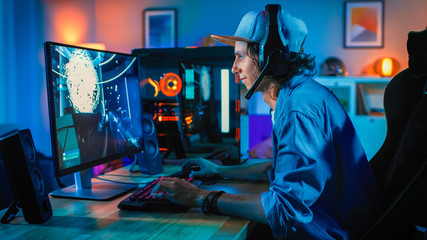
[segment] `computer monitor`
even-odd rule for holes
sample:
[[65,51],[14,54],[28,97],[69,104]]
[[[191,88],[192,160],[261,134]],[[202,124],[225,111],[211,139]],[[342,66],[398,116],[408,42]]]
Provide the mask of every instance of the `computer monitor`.
[[51,196],[97,199],[109,199],[136,187],[136,185],[107,182],[91,181],[91,175],[89,169],[97,165],[138,153],[144,150],[143,138],[142,117],[139,88],[137,57],[129,54],[98,50],[52,42],[45,42],[45,51],[49,112],[52,148],[56,177],[74,173],[75,185],[52,192]]

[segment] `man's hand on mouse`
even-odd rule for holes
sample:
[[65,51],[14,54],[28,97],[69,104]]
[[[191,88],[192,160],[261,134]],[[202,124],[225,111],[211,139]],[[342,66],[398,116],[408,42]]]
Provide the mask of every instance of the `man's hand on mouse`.
[[212,151],[207,158],[210,159],[214,159],[224,161],[228,161],[231,159],[238,159],[240,154],[239,149],[239,148],[231,144],[229,145],[225,145],[217,148]]
[[183,170],[187,169],[190,170],[189,168],[190,166],[195,164],[199,165],[200,169],[199,171],[194,171],[194,169],[192,173],[192,177],[199,178],[215,178],[220,177],[219,173],[222,166],[217,165],[206,159],[202,158],[190,158],[185,162],[181,166]]

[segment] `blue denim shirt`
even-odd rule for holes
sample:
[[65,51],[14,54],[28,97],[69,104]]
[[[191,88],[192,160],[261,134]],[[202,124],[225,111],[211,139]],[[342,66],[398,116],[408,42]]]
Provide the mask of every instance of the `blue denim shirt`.
[[377,193],[375,181],[360,141],[348,116],[336,97],[325,87],[319,84],[309,77],[301,76],[296,76],[280,91],[274,113],[274,122],[272,134],[273,144],[273,168],[269,171],[270,185],[269,191],[263,193],[261,199],[265,213],[275,236],[279,238],[314,239],[351,239],[358,238],[372,222],[377,206]]

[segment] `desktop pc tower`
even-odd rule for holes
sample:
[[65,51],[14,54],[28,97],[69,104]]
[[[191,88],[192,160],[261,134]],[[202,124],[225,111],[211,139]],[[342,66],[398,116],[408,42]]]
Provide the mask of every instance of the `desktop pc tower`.
[[221,160],[224,165],[240,164],[240,82],[231,71],[234,60],[234,47],[221,47],[173,48],[145,49],[133,49],[132,54],[138,57],[141,101],[144,113],[152,114],[158,134],[159,148],[165,158],[189,158],[193,153],[199,156],[208,156],[213,149],[223,148],[229,151]]

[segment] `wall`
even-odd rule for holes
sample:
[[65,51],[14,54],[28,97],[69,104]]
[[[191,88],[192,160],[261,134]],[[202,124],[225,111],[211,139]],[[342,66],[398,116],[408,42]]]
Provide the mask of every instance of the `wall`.
[[45,87],[43,77],[44,70],[41,64],[43,57],[42,46],[43,36],[43,24],[41,15],[43,11],[39,0],[21,0],[17,1],[5,0],[0,0],[0,19],[0,34],[1,38],[0,45],[0,62],[1,66],[0,71],[0,124],[8,123],[12,123],[16,124],[22,128],[27,128],[31,129],[35,141],[43,139],[49,139],[45,125],[41,120],[42,110],[45,106],[46,95],[42,94]]
[[[261,9],[268,3],[279,3],[293,15],[303,19],[308,27],[309,33],[305,46],[306,51],[316,56],[319,65],[328,56],[338,56],[344,61],[351,75],[360,75],[364,67],[383,55],[398,58],[403,68],[407,67],[406,42],[408,31],[425,29],[427,22],[427,0],[385,0],[385,33],[384,48],[376,49],[343,49],[343,16],[344,0],[287,0],[275,1],[217,0],[213,1],[201,0],[39,0],[1,0],[0,61],[2,68],[0,75],[0,123],[9,122],[18,122],[21,126],[31,128],[35,141],[41,143],[36,147],[48,154],[50,150],[49,127],[47,112],[45,81],[44,77],[43,42],[48,40],[69,43],[100,42],[105,43],[108,50],[123,52],[130,52],[133,48],[142,48],[142,13],[145,8],[176,8],[178,13],[178,47],[197,46],[202,39],[210,34],[232,35],[244,14],[250,10]],[[19,50],[16,46],[23,47]]]
[[[71,43],[83,42],[100,42],[105,43],[108,49],[114,51],[129,52],[133,49],[142,47],[142,34],[143,30],[142,21],[143,10],[147,8],[176,8],[178,13],[177,29],[178,35],[178,47],[185,47],[198,45],[203,38],[213,33],[227,35],[233,34],[242,16],[247,12],[254,9],[262,9],[268,3],[279,3],[292,14],[304,20],[309,30],[309,34],[305,44],[305,51],[315,55],[319,66],[327,57],[336,56],[342,59],[347,67],[350,75],[359,76],[367,66],[373,64],[380,56],[390,56],[399,60],[402,69],[407,67],[406,41],[408,32],[413,30],[418,31],[425,29],[427,24],[427,15],[425,11],[427,7],[427,0],[385,0],[384,47],[371,49],[361,48],[355,49],[343,48],[343,32],[344,0],[330,0],[322,1],[310,0],[288,1],[271,1],[261,0],[249,3],[243,0],[230,1],[226,0],[207,1],[191,0],[88,0],[64,0],[60,1],[50,0],[44,0],[49,18],[45,25],[47,30],[45,38]],[[79,40],[69,41],[59,34],[58,29],[66,30],[73,23],[81,29],[82,35]],[[61,22],[52,17],[63,16]]]
[[381,56],[390,56],[398,59],[403,69],[407,67],[406,41],[408,32],[412,30],[419,31],[425,29],[427,24],[427,15],[425,11],[427,7],[427,0],[385,0],[384,43],[384,48],[372,49],[343,49],[343,30],[344,0],[330,0],[322,1],[310,0],[288,1],[268,1],[264,0],[251,2],[240,0],[231,1],[227,0],[206,1],[192,0],[174,0],[166,1],[148,0],[144,1],[134,0],[119,1],[115,0],[95,0],[96,35],[94,40],[106,43],[109,49],[120,51],[129,52],[134,48],[142,47],[142,12],[145,8],[166,7],[176,8],[178,13],[178,47],[194,46],[205,37],[211,34],[233,35],[236,28],[242,16],[247,12],[254,9],[262,9],[268,3],[279,3],[292,14],[304,20],[309,30],[309,34],[305,44],[306,51],[317,57],[318,66],[329,56],[338,56],[344,61],[351,75],[361,75],[364,68],[373,63]]
[[[6,85],[5,78],[4,74],[0,74],[0,106],[4,107],[7,103],[6,98]],[[5,56],[5,52],[4,43],[5,33],[4,31],[0,31],[0,56]],[[4,67],[6,59],[1,57],[0,58],[0,73],[4,72],[5,71],[5,67]],[[0,123],[3,123],[7,121],[6,116],[5,114],[0,114]],[[3,5],[5,4],[0,4],[0,13],[4,13],[4,9],[7,8]],[[0,25],[3,29],[4,23],[4,17],[0,17]],[[1,111],[5,111],[1,108],[0,109]]]
[[94,39],[94,31],[96,28],[95,24],[96,24],[94,16],[94,0],[87,1],[79,0],[75,1],[65,0],[58,1],[50,0],[43,0],[43,8],[45,11],[43,22],[46,30],[45,40],[61,42],[73,44],[79,43],[90,42]]

